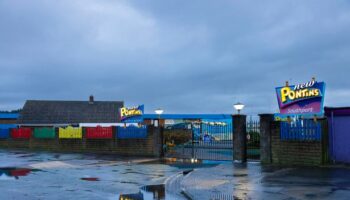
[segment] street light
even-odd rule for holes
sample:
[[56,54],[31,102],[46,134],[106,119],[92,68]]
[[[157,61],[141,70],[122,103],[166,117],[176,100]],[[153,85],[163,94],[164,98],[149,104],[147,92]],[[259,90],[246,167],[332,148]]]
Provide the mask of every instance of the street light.
[[162,113],[163,115],[164,110],[160,108],[159,108],[155,110],[155,112],[158,116],[158,122],[157,126],[160,126],[160,117]]
[[237,102],[239,103],[234,104],[233,106],[238,112],[239,115],[240,113],[240,111],[244,109],[243,108],[246,106],[244,104]]
[[159,108],[155,110],[155,113],[159,115],[159,116],[165,111],[163,109]]

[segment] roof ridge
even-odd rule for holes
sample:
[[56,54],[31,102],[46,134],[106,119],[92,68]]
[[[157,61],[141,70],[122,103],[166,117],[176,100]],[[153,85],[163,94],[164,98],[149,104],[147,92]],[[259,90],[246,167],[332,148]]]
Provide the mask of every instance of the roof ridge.
[[[89,100],[26,100],[26,102],[32,101],[33,103],[33,101],[38,102],[89,102]],[[125,101],[118,100],[114,101],[110,101],[102,100],[104,101],[94,100],[94,102],[115,102],[122,103]]]

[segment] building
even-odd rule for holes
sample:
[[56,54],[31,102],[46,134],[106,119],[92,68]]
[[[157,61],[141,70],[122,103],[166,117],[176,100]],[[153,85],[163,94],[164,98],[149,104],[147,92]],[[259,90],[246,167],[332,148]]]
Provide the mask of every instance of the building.
[[120,123],[119,109],[124,106],[124,101],[94,101],[94,97],[90,95],[89,101],[58,101],[36,100],[27,100],[20,115],[18,119],[17,124],[21,126],[58,126],[77,125],[81,123]]
[[0,124],[16,124],[17,120],[19,116],[19,114],[17,113],[0,113]]
[[335,162],[346,163],[350,163],[350,147],[349,149],[350,143],[350,107],[325,107],[325,114],[328,118],[329,148],[330,156],[331,160]]

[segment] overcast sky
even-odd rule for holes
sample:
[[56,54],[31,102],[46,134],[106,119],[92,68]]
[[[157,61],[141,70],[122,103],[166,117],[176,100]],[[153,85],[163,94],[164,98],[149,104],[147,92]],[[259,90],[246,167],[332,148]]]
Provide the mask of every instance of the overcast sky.
[[159,0],[46,0],[0,0],[0,110],[15,109],[22,107],[26,99],[53,100],[87,100],[89,95],[93,94],[96,100],[123,100],[126,105],[144,104],[148,114],[158,107],[163,107],[166,113],[233,113],[232,105],[239,101],[246,104],[245,114],[253,114],[277,111],[277,102],[274,88],[283,85],[287,79],[292,83],[306,82],[314,76],[319,80],[327,83],[325,105],[330,106],[350,106],[350,2],[346,0],[341,1],[303,0],[280,1],[218,0],[169,1]]

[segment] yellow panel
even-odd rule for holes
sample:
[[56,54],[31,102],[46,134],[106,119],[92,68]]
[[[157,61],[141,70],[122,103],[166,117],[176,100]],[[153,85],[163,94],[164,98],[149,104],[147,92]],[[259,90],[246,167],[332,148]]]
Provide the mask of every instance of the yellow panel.
[[65,128],[59,128],[59,138],[64,139],[77,139],[75,138],[81,139],[82,137],[82,128],[74,128],[70,126],[68,126],[68,127],[64,129]]

